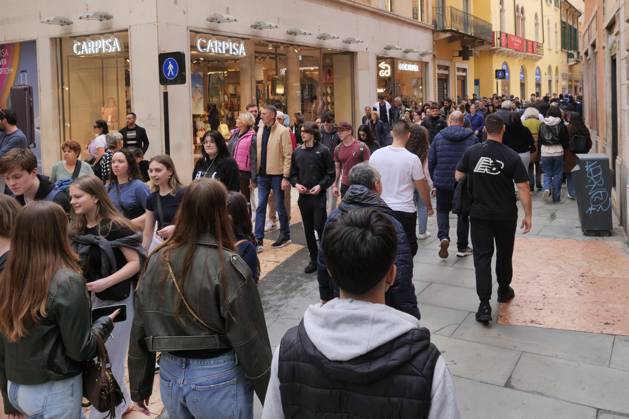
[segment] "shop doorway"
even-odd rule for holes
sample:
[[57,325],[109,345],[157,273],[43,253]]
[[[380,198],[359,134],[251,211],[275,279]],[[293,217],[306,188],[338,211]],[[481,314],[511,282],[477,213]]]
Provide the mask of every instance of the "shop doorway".
[[467,91],[468,87],[467,74],[467,68],[457,68],[457,103],[459,103],[464,96],[465,98],[468,94]]
[[450,98],[449,81],[450,83],[450,69],[449,65],[445,65],[437,64],[437,98],[438,102],[443,102],[445,99]]
[[501,80],[500,81],[500,94],[503,96],[508,96],[510,93],[510,73],[508,64],[505,61],[502,65],[502,68],[505,72],[505,78]]

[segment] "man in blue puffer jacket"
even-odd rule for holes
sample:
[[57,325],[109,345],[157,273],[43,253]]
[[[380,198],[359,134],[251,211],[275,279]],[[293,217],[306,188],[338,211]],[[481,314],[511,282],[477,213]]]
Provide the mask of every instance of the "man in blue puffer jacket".
[[[395,262],[397,269],[395,281],[385,296],[386,305],[409,314],[420,320],[420,315],[415,290],[412,280],[413,276],[413,258],[408,240],[401,224],[395,218],[393,212],[380,197],[382,186],[380,180],[380,175],[376,169],[367,162],[363,162],[354,166],[349,173],[349,186],[339,207],[330,214],[325,224],[336,219],[342,214],[350,211],[355,208],[370,207],[377,208],[389,216],[394,225],[397,235],[398,244]],[[318,277],[320,298],[323,303],[339,296],[339,289],[333,282],[327,270],[324,253],[320,251],[318,255]],[[321,239],[321,245],[325,239],[325,234]]]
[[[436,190],[437,208],[438,238],[440,242],[439,256],[444,259],[448,257],[448,248],[450,243],[449,230],[449,214],[452,209],[452,204],[455,186],[455,180],[454,175],[457,164],[467,149],[478,142],[478,139],[472,130],[464,127],[464,116],[459,110],[450,114],[447,127],[440,131],[433,140],[429,150],[429,169],[433,182],[433,194]],[[464,257],[472,254],[472,250],[469,246],[469,215],[459,215],[457,222],[457,257]]]

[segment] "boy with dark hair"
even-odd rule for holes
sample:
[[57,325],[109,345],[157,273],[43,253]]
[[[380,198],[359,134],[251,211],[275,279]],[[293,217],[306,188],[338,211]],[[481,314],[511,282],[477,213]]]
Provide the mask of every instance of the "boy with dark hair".
[[17,119],[15,113],[10,109],[0,109],[0,156],[4,155],[10,150],[16,148],[28,148],[28,141],[25,135],[17,126]]
[[457,406],[452,378],[440,353],[430,341],[430,331],[420,327],[417,318],[385,306],[385,291],[394,282],[396,273],[395,260],[397,241],[395,229],[387,216],[373,207],[347,212],[325,228],[326,240],[321,248],[328,262],[327,267],[340,289],[340,298],[332,300],[324,305],[313,305],[308,308],[301,323],[287,332],[274,355],[271,370],[271,377],[264,404],[263,419],[340,417],[458,419],[460,415]]
[[54,184],[50,182],[48,177],[37,174],[37,160],[34,154],[28,149],[17,148],[11,150],[0,158],[0,176],[3,176],[8,187],[15,196],[16,199],[22,206],[31,201],[45,200],[54,202],[58,204],[64,209],[67,214],[70,210],[70,202],[67,193],[60,189],[57,189]]

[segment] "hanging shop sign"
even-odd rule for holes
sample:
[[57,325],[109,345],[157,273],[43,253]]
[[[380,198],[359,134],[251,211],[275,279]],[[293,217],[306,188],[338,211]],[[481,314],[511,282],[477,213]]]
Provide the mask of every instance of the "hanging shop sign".
[[122,43],[118,37],[111,36],[94,39],[74,40],[72,49],[75,55],[87,55],[106,54],[110,54],[122,52]]
[[379,77],[383,77],[386,78],[391,76],[391,65],[385,61],[381,61],[378,65],[379,71],[378,73]]
[[198,37],[196,45],[198,52],[220,55],[224,55],[238,57],[246,57],[246,51],[244,42],[239,40],[221,39]]

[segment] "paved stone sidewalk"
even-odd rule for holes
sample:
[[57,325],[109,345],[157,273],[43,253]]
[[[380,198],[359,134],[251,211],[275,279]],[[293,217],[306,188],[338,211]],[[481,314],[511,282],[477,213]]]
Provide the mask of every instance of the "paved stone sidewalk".
[[[433,216],[428,224],[433,237],[420,243],[420,249],[415,259],[414,281],[422,315],[421,324],[431,330],[434,341],[444,355],[455,378],[458,396],[463,417],[467,419],[499,418],[504,419],[529,418],[552,419],[612,419],[629,417],[629,337],[522,326],[492,324],[484,327],[473,319],[478,304],[472,258],[456,258],[453,252],[445,262],[437,257],[436,224]],[[276,347],[285,331],[298,323],[306,307],[318,300],[316,276],[300,273],[307,262],[306,250],[296,254],[270,273],[260,287],[272,346]],[[608,238],[592,238],[581,235],[575,201],[567,201],[554,205],[544,204],[539,193],[534,198],[534,228],[529,236],[586,240],[624,241],[621,230],[615,229],[615,236]],[[299,228],[294,228],[293,240],[301,243]],[[495,319],[498,313],[497,302],[493,301]],[[452,219],[451,224],[453,238],[456,221]],[[260,414],[260,404],[256,403],[256,415]],[[575,316],[579,315],[579,307],[574,307]],[[539,266],[541,272],[547,267]]]

